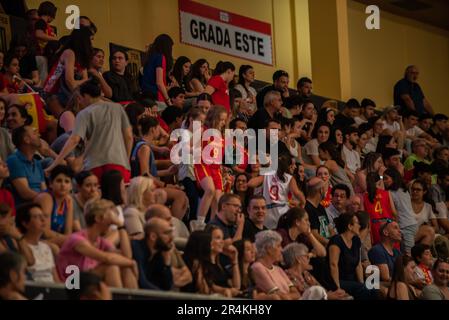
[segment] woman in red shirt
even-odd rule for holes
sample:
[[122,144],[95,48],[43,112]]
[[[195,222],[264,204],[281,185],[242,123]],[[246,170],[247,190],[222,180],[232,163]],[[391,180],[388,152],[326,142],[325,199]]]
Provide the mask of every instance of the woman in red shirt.
[[228,84],[234,79],[235,71],[235,66],[230,62],[225,62],[219,61],[214,71],[214,75],[210,79],[204,91],[212,96],[212,100],[214,105],[221,105],[225,107],[229,116],[231,113],[230,98]]
[[382,224],[396,220],[396,211],[390,192],[385,190],[383,181],[379,175],[375,172],[370,172],[367,177],[367,191],[364,195],[364,203],[365,211],[369,213],[371,224],[371,237],[373,246],[380,243],[380,228]]

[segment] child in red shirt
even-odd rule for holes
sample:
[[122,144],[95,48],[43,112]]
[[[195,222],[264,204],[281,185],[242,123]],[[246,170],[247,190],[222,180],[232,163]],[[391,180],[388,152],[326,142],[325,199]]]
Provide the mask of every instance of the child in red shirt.
[[56,6],[50,1],[46,1],[41,3],[38,9],[39,20],[35,22],[34,31],[34,35],[37,43],[36,50],[36,55],[42,55],[45,47],[49,41],[53,41],[58,40],[55,32],[53,28],[49,23],[50,23],[55,19],[57,10]]

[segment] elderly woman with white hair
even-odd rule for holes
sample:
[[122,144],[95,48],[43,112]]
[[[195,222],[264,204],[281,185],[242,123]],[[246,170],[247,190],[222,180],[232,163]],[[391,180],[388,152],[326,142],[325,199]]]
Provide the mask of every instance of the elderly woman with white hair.
[[124,214],[125,222],[125,226],[131,240],[141,240],[144,236],[145,214],[149,206],[153,204],[163,204],[166,202],[167,198],[166,192],[160,189],[155,189],[154,179],[142,176],[140,176],[132,179],[127,191],[128,195],[128,205],[125,209]]
[[282,261],[282,249],[281,245],[282,239],[280,235],[276,232],[271,230],[268,230],[257,233],[256,237],[257,260],[251,267],[252,273],[254,281],[258,290],[269,295],[274,299],[287,300],[298,300],[300,295],[294,284],[290,280],[282,268],[276,265],[278,263]]
[[310,255],[309,250],[306,245],[298,243],[291,243],[284,248],[282,253],[283,253],[284,264],[287,269],[286,273],[301,295],[301,300],[345,300],[353,298],[347,294],[344,290],[340,289],[333,291],[326,291],[309,271],[313,268],[310,263]]

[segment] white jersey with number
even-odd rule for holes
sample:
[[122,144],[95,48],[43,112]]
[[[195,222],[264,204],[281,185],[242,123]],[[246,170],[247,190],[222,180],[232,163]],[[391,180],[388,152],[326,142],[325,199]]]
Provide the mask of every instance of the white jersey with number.
[[289,184],[292,178],[291,174],[285,174],[285,181],[281,181],[274,172],[264,176],[263,189],[263,197],[265,198],[267,205],[267,216],[265,220],[265,226],[270,229],[276,229],[278,221],[280,216],[287,212],[289,208],[288,203]]

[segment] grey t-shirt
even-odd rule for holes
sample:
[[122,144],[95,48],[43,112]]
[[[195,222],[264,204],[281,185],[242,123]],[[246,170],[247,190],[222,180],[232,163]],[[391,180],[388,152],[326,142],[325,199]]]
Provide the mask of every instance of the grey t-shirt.
[[398,214],[399,225],[401,229],[414,225],[417,225],[417,221],[412,206],[410,194],[408,192],[404,192],[401,188],[395,191],[390,190],[394,204]]
[[118,104],[104,101],[101,101],[88,107],[77,114],[73,134],[78,136],[86,142],[85,171],[108,164],[120,165],[130,170],[129,160],[127,156],[126,148],[122,131],[130,127],[128,118],[122,106]]
[[0,128],[0,156],[1,160],[6,161],[7,157],[14,152],[16,148],[15,147],[11,140],[11,138],[8,132],[5,128]]
[[73,194],[72,198],[73,208],[73,219],[79,221],[82,230],[86,228],[86,224],[84,215],[84,211],[83,209],[78,202],[75,196]]

